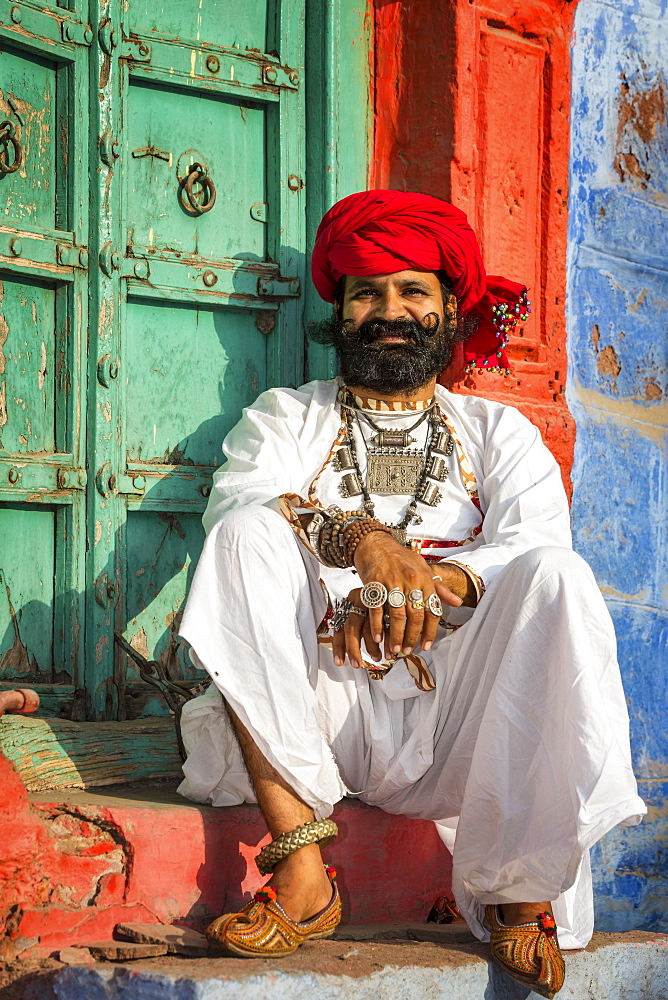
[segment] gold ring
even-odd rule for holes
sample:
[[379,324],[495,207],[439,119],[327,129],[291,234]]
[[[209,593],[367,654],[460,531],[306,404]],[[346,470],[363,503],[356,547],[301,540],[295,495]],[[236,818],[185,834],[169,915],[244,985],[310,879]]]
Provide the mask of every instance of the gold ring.
[[413,610],[423,610],[426,606],[424,600],[420,600],[411,602],[411,606]]

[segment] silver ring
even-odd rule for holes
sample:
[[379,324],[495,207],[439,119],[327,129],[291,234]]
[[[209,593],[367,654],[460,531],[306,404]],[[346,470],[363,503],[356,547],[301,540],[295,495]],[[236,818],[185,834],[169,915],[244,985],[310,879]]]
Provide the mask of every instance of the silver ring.
[[416,589],[409,590],[408,599],[414,602],[422,601],[424,597],[422,590]]
[[427,599],[426,604],[427,608],[430,612],[432,614],[440,618],[442,614],[442,602],[436,593],[431,593]]
[[387,603],[394,608],[399,608],[405,606],[406,602],[406,595],[398,588],[393,588],[388,592]]
[[442,582],[443,582],[443,577],[437,574],[434,574],[432,579],[439,580]]
[[385,629],[389,629],[391,624],[390,616],[388,612],[383,613],[383,625]]
[[347,599],[336,599],[334,605],[333,614],[329,624],[332,631],[336,632],[343,628],[348,617],[353,607],[352,602]]
[[360,616],[365,617],[369,614],[366,608],[359,608],[353,604],[350,608],[349,611],[350,614],[356,614]]
[[368,608],[375,608],[380,607],[386,602],[388,594],[386,587],[381,583],[377,581],[371,581],[362,587],[361,591],[360,598],[364,606]]

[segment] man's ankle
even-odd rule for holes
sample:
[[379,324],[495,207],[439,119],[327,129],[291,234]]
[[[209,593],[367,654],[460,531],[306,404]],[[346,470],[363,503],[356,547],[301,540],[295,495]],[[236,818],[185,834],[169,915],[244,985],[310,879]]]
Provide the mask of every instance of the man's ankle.
[[500,904],[499,907],[501,920],[506,926],[514,926],[523,923],[530,923],[535,921],[539,913],[544,912],[552,913],[552,906],[550,902],[544,902],[512,903]]

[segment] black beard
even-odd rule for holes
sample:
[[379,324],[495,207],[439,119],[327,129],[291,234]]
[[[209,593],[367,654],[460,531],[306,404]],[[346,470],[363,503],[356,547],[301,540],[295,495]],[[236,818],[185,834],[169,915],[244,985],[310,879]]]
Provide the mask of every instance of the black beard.
[[[319,332],[318,340],[325,339],[335,347],[341,375],[347,385],[358,386],[387,395],[412,392],[422,387],[446,368],[452,357],[456,322],[446,323],[439,316],[437,327],[424,326],[415,320],[399,319],[392,321],[368,320],[355,331],[349,321],[341,321],[334,317],[324,323]],[[406,341],[402,343],[378,342],[384,336],[401,336]]]

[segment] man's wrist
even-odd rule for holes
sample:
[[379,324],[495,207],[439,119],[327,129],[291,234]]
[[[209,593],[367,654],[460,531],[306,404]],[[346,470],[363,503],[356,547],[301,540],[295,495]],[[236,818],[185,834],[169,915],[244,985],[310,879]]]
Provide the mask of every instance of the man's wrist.
[[357,569],[357,560],[366,558],[368,552],[381,546],[388,544],[392,547],[398,544],[392,536],[391,529],[379,522],[373,522],[374,527],[368,529],[362,536],[358,538],[355,544],[350,551],[351,559],[351,565]]
[[436,564],[441,568],[451,567],[458,571],[461,581],[460,587],[453,591],[456,595],[462,599],[464,606],[471,607],[476,607],[485,592],[485,586],[483,580],[470,567],[456,560],[449,559]]
[[343,511],[339,510],[335,512],[320,510],[311,515],[300,515],[299,519],[302,528],[308,538],[310,547],[320,562],[327,566],[341,568],[354,567],[355,554],[361,542],[370,534],[386,534],[391,538],[391,528],[374,519],[365,510]]

